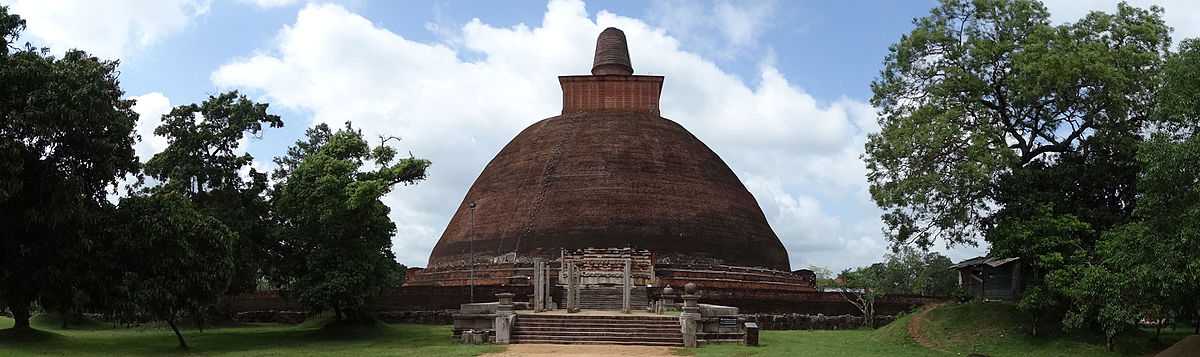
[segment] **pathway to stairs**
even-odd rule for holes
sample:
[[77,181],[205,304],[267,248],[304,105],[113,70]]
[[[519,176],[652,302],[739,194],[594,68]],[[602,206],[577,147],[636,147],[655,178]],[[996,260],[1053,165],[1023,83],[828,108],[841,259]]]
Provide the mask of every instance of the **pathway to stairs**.
[[512,344],[563,344],[586,345],[631,345],[673,347],[682,346],[682,335],[678,317],[656,315],[644,313],[623,314],[610,311],[586,311],[569,315],[565,311],[536,313],[518,313],[512,333]]

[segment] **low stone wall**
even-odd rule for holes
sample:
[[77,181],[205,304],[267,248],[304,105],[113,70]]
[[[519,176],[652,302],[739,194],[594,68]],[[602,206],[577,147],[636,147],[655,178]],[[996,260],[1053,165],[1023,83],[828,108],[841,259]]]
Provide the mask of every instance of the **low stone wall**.
[[274,323],[297,324],[303,322],[307,317],[307,313],[303,311],[288,311],[266,310],[261,310],[257,311],[250,311],[235,313],[234,320],[238,322],[249,323]]
[[[738,316],[749,322],[756,322],[761,330],[836,330],[857,329],[863,327],[863,317],[850,315],[827,316],[823,315],[796,314],[745,314]],[[876,326],[883,326],[895,320],[895,316],[876,316]]]
[[[860,315],[859,311],[836,292],[810,292],[708,288],[701,286],[701,303],[737,307],[742,314],[785,314],[834,316],[847,315]],[[456,310],[462,305],[470,302],[470,288],[462,286],[408,286],[403,288],[387,289],[370,301],[368,309],[382,313]],[[281,296],[275,292],[267,291],[226,298],[225,310],[230,317],[245,312],[278,311],[305,311],[303,307]],[[894,315],[911,311],[921,305],[945,300],[937,297],[902,295],[887,295],[876,301],[876,312],[881,315]],[[533,289],[529,286],[476,286],[474,290],[475,302],[495,302],[497,293],[506,292],[515,294],[514,300],[518,302],[528,301]],[[563,289],[554,286],[549,293],[557,303],[564,301]],[[658,292],[650,288],[652,296]]]
[[[453,315],[458,312],[454,310],[437,310],[433,311],[377,311],[375,317],[383,322],[390,323],[427,324],[434,325],[451,325],[454,321]],[[303,322],[308,316],[307,312],[299,311],[286,311],[264,310],[262,311],[249,311],[236,313],[234,317],[235,321],[246,323],[273,323],[296,324]]]
[[438,310],[436,311],[381,311],[377,313],[377,318],[383,322],[392,323],[426,324],[435,325],[451,325],[454,320],[453,315],[458,312],[455,310]]

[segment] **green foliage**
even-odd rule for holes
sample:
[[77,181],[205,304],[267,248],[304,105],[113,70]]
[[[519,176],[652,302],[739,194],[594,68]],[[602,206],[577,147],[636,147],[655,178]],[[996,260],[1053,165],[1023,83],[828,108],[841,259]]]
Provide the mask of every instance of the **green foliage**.
[[[281,175],[287,178],[276,187],[272,202],[282,230],[280,241],[273,254],[278,260],[272,273],[272,281],[279,284],[302,303],[318,311],[333,309],[339,317],[357,318],[367,298],[389,283],[398,267],[390,248],[395,226],[388,217],[389,209],[380,199],[398,183],[411,184],[424,178],[429,161],[410,157],[394,161],[394,151],[371,147],[360,132],[349,126],[334,132],[322,124],[308,131],[308,138],[289,150],[289,155],[275,160],[281,163]],[[366,170],[367,163],[372,163],[373,170]]]
[[1032,0],[945,0],[926,17],[915,20],[915,28],[891,47],[879,79],[872,83],[872,104],[880,109],[881,133],[869,135],[865,154],[872,197],[884,211],[885,231],[895,244],[915,243],[925,248],[941,238],[948,244],[972,244],[988,230],[994,209],[1007,205],[995,195],[1005,189],[1000,177],[1034,163],[1051,161],[1058,155],[1082,152],[1093,135],[1120,138],[1134,136],[1144,123],[1151,121],[1153,96],[1170,39],[1159,8],[1141,9],[1122,4],[1114,14],[1094,12],[1075,23],[1052,25],[1044,5]]
[[910,294],[932,296],[951,296],[957,287],[957,281],[956,272],[950,268],[954,263],[947,257],[936,252],[923,252],[911,246],[903,246],[885,256],[881,274],[882,278],[882,288],[889,294]]
[[248,181],[238,173],[253,163],[253,157],[246,152],[239,153],[241,142],[245,137],[260,137],[265,126],[277,128],[284,125],[280,118],[267,112],[268,104],[254,102],[235,91],[208,97],[203,103],[178,106],[162,117],[162,125],[155,129],[155,134],[167,138],[169,145],[164,151],[155,155],[146,163],[146,173],[163,183],[156,189],[183,192],[204,212],[215,217],[235,232],[237,237],[234,249],[236,272],[228,293],[233,294],[253,290],[260,276],[274,232],[270,219],[270,208],[265,196],[268,187],[266,174],[249,167]]
[[122,274],[122,286],[132,307],[166,322],[175,330],[181,348],[188,348],[176,325],[176,321],[185,314],[194,314],[215,304],[227,287],[234,268],[232,253],[234,233],[216,219],[201,212],[184,195],[171,191],[164,191],[147,196],[133,196],[122,200],[118,212],[119,218],[125,225],[113,243],[114,252],[126,252],[136,254],[136,258],[123,257],[117,263]]
[[1156,102],[1157,114],[1164,122],[1164,127],[1170,131],[1194,135],[1200,134],[1200,91],[1200,79],[1195,75],[1200,72],[1200,39],[1190,39],[1181,42],[1178,52],[1174,53],[1167,59],[1162,76],[1164,83]]
[[114,187],[118,179],[137,170],[138,165],[133,148],[137,115],[132,109],[133,101],[125,99],[117,78],[118,62],[98,59],[78,50],[67,51],[60,59],[45,49],[13,46],[24,26],[23,20],[0,6],[0,48],[0,143],[0,213],[0,272],[0,298],[18,318],[17,328],[28,328],[29,304],[40,296],[51,281],[51,267],[72,256],[69,252],[91,244],[80,228],[90,226],[89,210],[104,203],[108,187]]
[[246,135],[260,135],[264,124],[277,128],[284,125],[278,116],[267,113],[268,104],[256,103],[234,91],[210,97],[202,103],[178,106],[162,117],[162,125],[155,129],[155,135],[167,137],[169,145],[164,151],[155,155],[146,165],[146,173],[163,182],[165,186],[177,188],[182,192],[194,193],[237,188],[243,184],[237,172],[252,162],[253,157],[247,153],[238,154],[239,142]]

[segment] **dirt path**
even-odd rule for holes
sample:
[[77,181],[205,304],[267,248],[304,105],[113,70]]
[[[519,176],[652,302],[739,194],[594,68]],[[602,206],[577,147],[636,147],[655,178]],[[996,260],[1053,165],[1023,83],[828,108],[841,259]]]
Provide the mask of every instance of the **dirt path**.
[[586,357],[613,356],[664,357],[674,356],[670,347],[632,346],[602,345],[560,345],[538,344],[511,344],[504,352],[485,354],[481,357],[515,357],[538,356],[563,356]]
[[932,350],[950,354],[954,353],[940,348],[934,344],[925,336],[921,332],[927,313],[933,309],[941,306],[943,304],[932,304],[922,308],[919,312],[912,317],[906,327],[909,335],[913,340],[921,346]]

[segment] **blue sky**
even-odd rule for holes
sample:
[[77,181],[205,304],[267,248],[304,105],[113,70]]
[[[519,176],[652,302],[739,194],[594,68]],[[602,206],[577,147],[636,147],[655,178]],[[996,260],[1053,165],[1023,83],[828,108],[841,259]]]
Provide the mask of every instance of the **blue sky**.
[[[287,124],[243,145],[263,170],[313,123],[351,121],[369,133],[404,137],[400,148],[435,162],[428,182],[401,188],[386,198],[399,229],[393,247],[401,263],[420,267],[468,187],[487,161],[519,130],[560,110],[556,75],[587,73],[595,35],[605,26],[620,26],[629,36],[635,72],[665,75],[663,115],[683,124],[724,158],[752,192],[791,254],[793,268],[821,265],[837,270],[878,260],[885,252],[877,210],[868,198],[860,155],[865,135],[876,130],[869,88],[890,45],[911,28],[911,19],[927,14],[935,1],[548,1],[434,1],[166,0],[160,1],[0,0],[30,22],[23,39],[58,50],[75,47],[122,61],[120,81],[129,96],[138,99],[139,131],[146,140],[137,148],[144,160],[166,144],[150,134],[159,116],[173,106],[196,102],[220,91],[238,89],[258,100],[268,101]],[[1175,38],[1195,37],[1200,30],[1198,1],[1167,1],[1167,21],[1176,28]],[[1112,10],[1114,1],[1057,0],[1047,2],[1056,21],[1071,21],[1091,9]],[[983,253],[984,247],[951,249],[947,253],[957,260]],[[1133,1],[1140,6],[1163,1]]]

